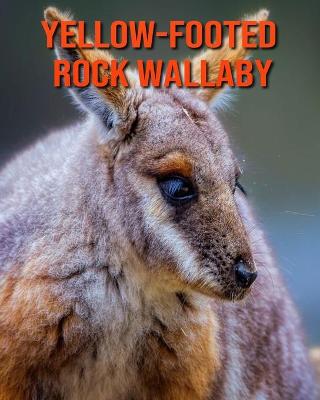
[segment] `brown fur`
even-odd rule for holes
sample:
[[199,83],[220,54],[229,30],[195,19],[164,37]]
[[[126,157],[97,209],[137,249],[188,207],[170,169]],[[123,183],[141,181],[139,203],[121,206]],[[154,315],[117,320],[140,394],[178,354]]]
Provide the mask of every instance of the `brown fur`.
[[[0,183],[0,388],[0,399],[83,400],[183,400],[287,399],[308,400],[313,399],[313,384],[305,349],[299,331],[299,320],[266,244],[244,196],[235,186],[239,169],[225,133],[215,114],[203,100],[184,90],[143,90],[133,85],[131,89],[102,92],[89,87],[90,95],[74,89],[73,94],[88,113],[87,121],[49,137],[21,155],[2,172]],[[171,206],[159,189],[157,179],[173,174],[186,176],[197,189],[197,200],[180,207]],[[258,278],[251,289],[241,288],[236,281],[235,266],[240,257],[250,272],[258,271]],[[66,18],[57,10],[50,8],[45,14],[48,20]],[[77,52],[77,56],[93,60],[102,54],[91,52]],[[217,61],[209,52],[213,71]],[[74,54],[67,51],[66,56],[73,60]]]
[[179,174],[185,177],[190,177],[192,173],[192,164],[188,158],[183,154],[179,154],[179,152],[173,152],[175,153],[166,154],[164,157],[157,160],[154,166],[153,165],[147,166],[146,171],[147,173],[158,176],[165,176],[171,174]]

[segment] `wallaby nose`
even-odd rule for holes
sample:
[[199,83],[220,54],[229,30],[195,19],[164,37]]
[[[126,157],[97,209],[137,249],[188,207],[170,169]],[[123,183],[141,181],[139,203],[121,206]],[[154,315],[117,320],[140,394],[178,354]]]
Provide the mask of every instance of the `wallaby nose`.
[[257,272],[253,272],[249,270],[246,264],[241,260],[235,264],[235,274],[236,282],[239,287],[244,288],[246,289],[250,287],[255,280],[257,276]]

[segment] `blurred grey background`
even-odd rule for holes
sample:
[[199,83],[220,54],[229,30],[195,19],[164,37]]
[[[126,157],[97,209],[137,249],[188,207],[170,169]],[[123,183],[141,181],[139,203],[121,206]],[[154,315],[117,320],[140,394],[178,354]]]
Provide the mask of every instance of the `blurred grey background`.
[[[306,327],[309,343],[320,344],[320,188],[319,168],[320,142],[319,116],[320,108],[319,66],[320,62],[319,29],[320,1],[282,0],[238,0],[228,1],[206,0],[144,1],[140,0],[104,1],[65,0],[57,1],[33,0],[29,2],[21,0],[1,0],[0,8],[2,55],[0,63],[0,110],[1,115],[0,134],[0,166],[21,149],[36,139],[44,136],[49,129],[61,127],[79,118],[64,89],[54,89],[53,84],[52,51],[46,49],[44,34],[40,25],[44,8],[49,5],[55,5],[63,9],[72,10],[77,19],[85,19],[90,25],[95,20],[103,20],[107,26],[112,20],[157,20],[159,29],[167,29],[169,19],[192,20],[233,19],[264,6],[271,10],[271,18],[277,22],[279,37],[277,46],[274,50],[255,51],[254,56],[261,58],[273,58],[274,62],[268,89],[255,88],[239,90],[231,112],[222,114],[223,121],[231,135],[234,147],[244,167],[245,175],[242,181],[246,187],[280,263],[288,285],[298,305]],[[138,58],[183,58],[193,52],[181,45],[177,51],[169,50],[167,40],[158,39],[153,50],[141,51],[128,49],[115,53],[131,60]]]

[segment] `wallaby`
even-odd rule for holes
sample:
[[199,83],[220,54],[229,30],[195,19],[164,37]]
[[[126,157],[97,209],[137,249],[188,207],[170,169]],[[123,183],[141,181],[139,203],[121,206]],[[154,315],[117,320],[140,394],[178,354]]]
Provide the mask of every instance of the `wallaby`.
[[[51,135],[21,154],[3,169],[0,179],[0,399],[82,400],[237,400],[241,399],[308,400],[315,398],[313,376],[301,335],[299,318],[279,274],[261,231],[256,224],[246,197],[238,181],[241,171],[230,147],[227,135],[217,118],[215,105],[224,90],[210,88],[193,90],[141,88],[133,70],[130,75],[130,87],[70,89],[86,114],[86,119],[69,128]],[[193,60],[195,79],[200,59],[207,59],[213,77],[222,58],[233,62],[246,56],[246,51],[239,45],[232,50],[226,45],[218,50],[208,50]],[[97,59],[112,60],[110,53],[98,50],[57,48],[57,56],[72,61],[83,58],[92,62]],[[45,12],[46,21],[71,19],[51,6]],[[248,20],[264,20],[269,16],[267,10],[262,10]]]

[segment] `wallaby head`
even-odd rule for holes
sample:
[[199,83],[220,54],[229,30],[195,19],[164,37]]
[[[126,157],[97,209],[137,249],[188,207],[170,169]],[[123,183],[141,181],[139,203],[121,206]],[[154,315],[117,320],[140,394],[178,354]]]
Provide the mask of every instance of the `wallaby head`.
[[[116,201],[112,209],[120,224],[119,229],[123,234],[121,241],[142,260],[146,273],[161,272],[158,279],[168,279],[175,288],[191,288],[210,295],[230,299],[240,299],[245,295],[257,275],[245,226],[239,212],[238,203],[243,195],[236,184],[241,172],[237,162],[230,148],[227,135],[218,120],[212,106],[221,94],[219,89],[141,89],[134,71],[130,75],[130,88],[118,87],[71,89],[73,95],[81,106],[92,115],[103,153],[104,162],[108,165],[109,176],[108,191]],[[193,59],[194,77],[200,80],[199,63],[200,59],[208,60],[212,77],[216,76],[220,60],[226,59],[233,63],[238,59],[247,56],[238,39],[238,47],[230,49],[227,44],[219,50],[210,50]],[[112,57],[109,53],[96,50],[80,49],[63,49],[56,46],[57,56],[72,61],[83,58],[91,62],[100,59],[111,61]],[[52,8],[48,8],[44,16],[49,22],[71,18]],[[268,12],[263,10],[247,19],[262,20],[267,18]],[[77,44],[77,30],[73,39]],[[100,70],[102,75],[109,72]]]

